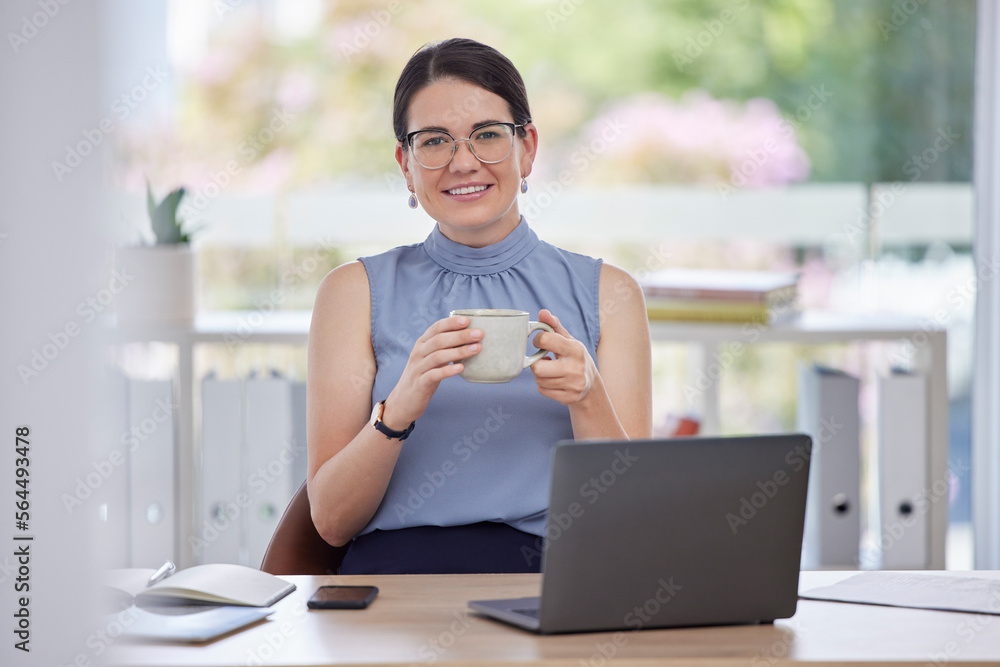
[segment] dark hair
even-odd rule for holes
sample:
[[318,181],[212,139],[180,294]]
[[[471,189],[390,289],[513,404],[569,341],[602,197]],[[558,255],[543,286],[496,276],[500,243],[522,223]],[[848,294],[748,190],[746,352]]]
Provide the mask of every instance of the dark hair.
[[[409,105],[414,95],[428,85],[442,79],[458,79],[480,87],[503,98],[506,102],[515,123],[519,125],[532,122],[525,86],[522,77],[509,59],[494,48],[470,39],[453,38],[423,46],[410,58],[399,77],[395,88],[393,104],[393,127],[396,138],[403,142],[407,134]],[[519,134],[524,137],[524,131],[521,127]]]

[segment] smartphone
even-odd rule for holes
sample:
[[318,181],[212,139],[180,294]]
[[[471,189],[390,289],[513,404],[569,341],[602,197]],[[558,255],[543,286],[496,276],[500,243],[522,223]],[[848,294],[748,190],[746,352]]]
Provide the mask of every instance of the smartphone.
[[374,586],[320,586],[308,601],[307,606],[311,609],[364,609],[374,600],[378,592],[378,588]]

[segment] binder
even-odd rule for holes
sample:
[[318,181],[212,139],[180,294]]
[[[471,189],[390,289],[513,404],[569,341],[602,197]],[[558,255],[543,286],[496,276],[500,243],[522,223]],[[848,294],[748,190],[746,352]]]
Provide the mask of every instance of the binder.
[[198,563],[218,563],[249,564],[241,560],[241,545],[248,500],[242,482],[243,445],[242,410],[242,380],[220,380],[211,375],[202,380],[202,443],[201,500],[200,519],[195,527],[193,550]]
[[132,438],[129,460],[130,480],[129,484],[131,539],[131,567],[158,567],[166,557],[177,561],[175,511],[175,413],[171,381],[131,379],[129,383],[129,431]]
[[308,463],[306,429],[307,420],[306,407],[306,382],[291,382],[292,418],[292,444],[296,455],[292,465],[290,487],[293,493],[306,480]]
[[926,569],[930,562],[929,524],[930,516],[926,505],[932,501],[928,492],[930,485],[928,466],[929,431],[928,426],[928,392],[926,376],[919,374],[895,372],[878,380],[879,502],[879,545],[882,557],[882,569]]
[[246,544],[248,564],[256,567],[260,564],[267,546],[281,516],[292,495],[291,474],[296,454],[291,442],[291,389],[287,379],[272,376],[247,379],[244,384],[244,411],[245,462],[243,479],[250,502],[246,515]]
[[[98,555],[98,565],[104,569],[126,568],[130,566],[131,539],[129,488],[129,450],[132,445],[132,436],[129,432],[129,379],[116,369],[109,368],[103,382],[116,400],[106,401],[105,419],[100,426],[107,429],[100,441],[93,468],[98,468],[103,480],[99,488],[93,492],[93,498],[84,501],[84,506],[75,511],[95,512],[98,519],[94,524],[94,543],[101,545]],[[86,477],[77,482],[78,487],[82,483],[88,486]],[[83,489],[77,488],[77,498]]]
[[813,444],[803,543],[802,565],[803,569],[832,568],[857,568],[859,564],[860,530],[860,422],[858,408],[860,383],[858,379],[842,372],[818,366],[801,366],[799,376],[799,397],[797,411],[797,429],[813,437]]

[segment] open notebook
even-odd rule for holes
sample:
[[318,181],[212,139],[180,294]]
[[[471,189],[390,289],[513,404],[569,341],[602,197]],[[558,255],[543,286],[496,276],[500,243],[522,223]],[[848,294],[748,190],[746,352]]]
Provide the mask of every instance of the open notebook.
[[105,574],[105,584],[132,597],[140,605],[186,601],[255,607],[267,607],[295,590],[295,585],[273,575],[245,566],[230,564],[207,564],[192,567],[178,572],[150,586],[147,585],[150,576],[154,571],[150,569],[128,569],[114,570]]

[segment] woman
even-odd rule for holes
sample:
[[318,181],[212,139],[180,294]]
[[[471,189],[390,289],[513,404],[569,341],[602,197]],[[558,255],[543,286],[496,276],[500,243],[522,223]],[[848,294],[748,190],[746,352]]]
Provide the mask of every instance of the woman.
[[[438,224],[425,241],[340,266],[325,277],[317,293],[308,346],[308,486],[313,520],[322,537],[335,546],[351,544],[340,570],[344,573],[414,573],[539,571],[539,536],[544,534],[552,449],[559,439],[624,439],[650,436],[650,346],[643,298],[635,281],[624,271],[541,242],[518,212],[518,193],[526,190],[538,142],[521,77],[508,59],[490,47],[471,40],[451,39],[419,50],[402,71],[394,96],[395,155],[410,191],[409,207],[422,206]],[[507,308],[529,311],[555,330],[535,335],[534,345],[551,353],[507,385],[471,384],[458,377],[464,360],[478,352],[483,331],[468,328],[468,318],[447,316],[452,309]]]

